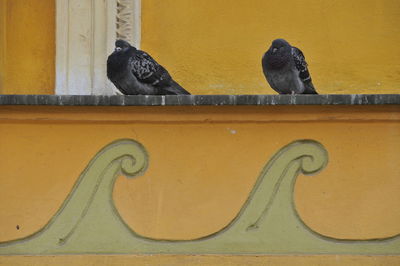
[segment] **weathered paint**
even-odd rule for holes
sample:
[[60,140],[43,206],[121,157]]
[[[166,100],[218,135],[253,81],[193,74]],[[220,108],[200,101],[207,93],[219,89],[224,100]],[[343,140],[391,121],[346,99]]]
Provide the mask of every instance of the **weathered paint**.
[[50,94],[54,93],[55,70],[55,0],[49,0],[31,1],[21,0],[0,0],[0,94]]
[[400,93],[400,55],[397,51],[400,38],[400,0],[332,0],[328,1],[314,0],[267,0],[230,1],[222,0],[144,0],[142,4],[142,48],[159,60],[173,75],[176,80],[193,94],[276,94],[267,84],[261,69],[261,58],[274,38],[285,38],[304,52],[317,90],[322,94],[339,93]]

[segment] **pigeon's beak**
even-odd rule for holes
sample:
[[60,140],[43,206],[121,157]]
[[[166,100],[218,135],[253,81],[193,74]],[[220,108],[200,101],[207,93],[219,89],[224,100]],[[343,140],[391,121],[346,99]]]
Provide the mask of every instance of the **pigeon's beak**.
[[279,49],[277,48],[273,48],[272,53],[277,53],[275,52]]

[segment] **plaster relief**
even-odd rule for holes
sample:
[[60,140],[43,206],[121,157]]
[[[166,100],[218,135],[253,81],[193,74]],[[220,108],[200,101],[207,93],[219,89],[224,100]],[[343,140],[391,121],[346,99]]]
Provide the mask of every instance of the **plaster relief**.
[[112,195],[116,179],[122,174],[129,178],[139,178],[146,170],[151,161],[145,147],[133,140],[126,139],[116,141],[103,148],[90,162],[77,181],[72,191],[59,210],[44,228],[35,234],[26,238],[0,244],[0,255],[43,255],[72,254],[297,254],[346,254],[385,255],[400,254],[400,235],[388,238],[357,240],[339,239],[321,235],[305,224],[297,212],[294,202],[294,189],[297,177],[301,174],[314,175],[323,170],[328,163],[328,153],[320,143],[312,140],[300,140],[289,144],[281,149],[273,156],[262,170],[246,202],[233,220],[218,232],[197,239],[181,241],[147,238],[139,234],[124,222],[115,206]]

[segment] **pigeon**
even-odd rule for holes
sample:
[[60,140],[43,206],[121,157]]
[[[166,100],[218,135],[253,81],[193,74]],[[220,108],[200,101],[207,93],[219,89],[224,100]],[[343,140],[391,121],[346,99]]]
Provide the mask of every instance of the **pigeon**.
[[284,39],[277,39],[272,42],[273,43],[269,49],[264,55],[262,59],[262,65],[264,74],[268,82],[273,89],[280,94],[318,94],[315,89],[309,72],[307,68],[307,64],[304,56],[301,50],[292,46]]
[[117,40],[115,43],[115,51],[108,57],[107,64],[107,76],[120,92],[126,95],[177,95],[182,94],[189,95],[190,93],[183,88],[176,82],[172,78],[166,69],[155,61],[150,55],[143,51],[139,50],[132,46],[127,41],[121,40]]

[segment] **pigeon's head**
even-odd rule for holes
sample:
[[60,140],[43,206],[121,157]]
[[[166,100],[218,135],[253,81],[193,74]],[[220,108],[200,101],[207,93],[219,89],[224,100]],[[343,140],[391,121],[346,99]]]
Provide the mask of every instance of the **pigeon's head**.
[[273,41],[270,49],[273,54],[285,51],[287,48],[291,47],[289,43],[286,40],[282,39],[277,39]]
[[115,48],[114,52],[117,53],[121,52],[125,52],[131,48],[133,47],[126,41],[122,40],[117,40],[115,43]]
[[286,40],[282,39],[277,39],[272,42],[272,44],[269,49],[265,54],[263,58],[263,67],[266,67],[267,69],[271,69],[275,70],[280,69],[286,66],[290,61],[291,55],[291,51],[292,47],[290,45]]

